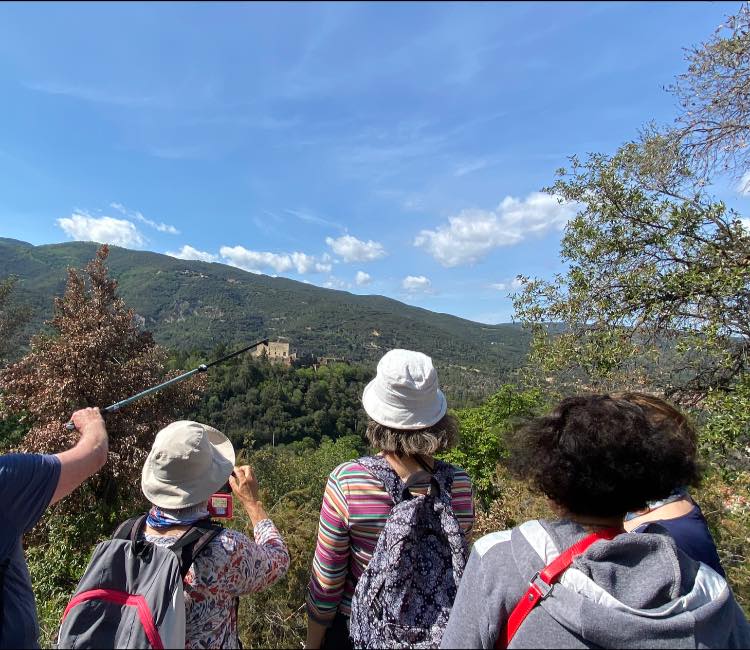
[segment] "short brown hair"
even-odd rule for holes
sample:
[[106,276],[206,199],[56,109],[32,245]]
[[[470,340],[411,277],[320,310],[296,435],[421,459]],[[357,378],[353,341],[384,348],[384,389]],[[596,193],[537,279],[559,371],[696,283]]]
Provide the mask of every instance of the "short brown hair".
[[664,432],[681,438],[688,443],[693,454],[697,454],[697,432],[687,417],[675,407],[664,399],[646,393],[621,391],[609,394],[614,399],[620,399],[639,406],[643,411],[651,426]]
[[454,417],[447,414],[434,425],[423,429],[407,430],[391,428],[370,420],[366,430],[366,436],[371,445],[381,451],[394,453],[399,456],[410,456],[421,455],[432,456],[438,452],[445,451],[455,446],[458,440],[458,423]]

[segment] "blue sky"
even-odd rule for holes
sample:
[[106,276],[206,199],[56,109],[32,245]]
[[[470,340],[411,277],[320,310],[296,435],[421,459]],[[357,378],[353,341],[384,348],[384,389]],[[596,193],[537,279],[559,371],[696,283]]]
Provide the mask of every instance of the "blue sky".
[[676,102],[662,88],[685,68],[682,48],[705,39],[739,3],[239,3],[5,3],[0,3],[0,234],[39,244],[84,239],[228,263],[252,270],[360,293],[384,294],[419,306],[485,322],[509,322],[513,310],[507,295],[517,274],[546,277],[562,268],[557,255],[562,226],[575,211],[539,193],[570,154],[614,150],[648,120],[672,121]]

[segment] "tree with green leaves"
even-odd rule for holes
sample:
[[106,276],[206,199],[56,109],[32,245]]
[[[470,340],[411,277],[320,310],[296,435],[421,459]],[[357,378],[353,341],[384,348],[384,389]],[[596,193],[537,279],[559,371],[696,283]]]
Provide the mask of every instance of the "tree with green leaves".
[[[549,282],[522,277],[523,290],[513,297],[517,317],[535,331],[529,361],[544,376],[553,375],[565,385],[601,389],[655,385],[668,394],[680,397],[703,396],[709,388],[725,388],[747,371],[750,342],[750,234],[739,215],[700,189],[680,152],[669,140],[654,139],[621,147],[613,156],[595,153],[583,162],[573,156],[570,170],[559,170],[557,183],[546,190],[579,207],[576,217],[567,225],[561,245],[561,256],[569,268]],[[549,323],[562,323],[562,331],[550,332]]]
[[750,347],[750,221],[709,194],[710,172],[730,169],[735,175],[746,173],[750,126],[750,6],[745,2],[736,16],[731,16],[708,42],[687,51],[688,69],[671,88],[682,105],[675,127],[648,126],[637,141],[621,146],[613,155],[592,154],[583,160],[572,156],[570,168],[558,170],[558,180],[547,191],[579,207],[576,217],[567,225],[561,245],[561,256],[568,268],[550,282],[522,277],[522,290],[513,297],[518,319],[534,331],[529,367],[537,382],[547,380],[564,392],[578,389],[655,388],[684,403],[700,403],[710,391],[731,391],[747,375]]
[[502,489],[497,480],[498,463],[507,455],[503,440],[505,433],[518,424],[520,420],[536,415],[544,408],[545,404],[540,391],[533,389],[523,391],[512,385],[507,384],[478,407],[460,409],[454,412],[459,423],[460,437],[458,446],[441,455],[441,458],[466,470],[472,480],[479,505],[487,509],[492,501],[499,497]]

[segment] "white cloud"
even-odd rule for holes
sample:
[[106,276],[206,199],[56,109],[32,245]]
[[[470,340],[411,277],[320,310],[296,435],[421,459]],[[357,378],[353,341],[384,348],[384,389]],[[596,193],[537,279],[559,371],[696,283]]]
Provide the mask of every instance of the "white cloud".
[[735,190],[742,195],[750,197],[750,170],[743,175],[738,184]]
[[576,213],[578,205],[571,203],[560,203],[557,197],[545,193],[534,192],[522,200],[508,195],[494,211],[471,209],[464,210],[454,217],[449,218],[449,223],[434,230],[422,230],[413,242],[415,246],[423,248],[445,267],[453,267],[477,262],[495,248],[517,244],[531,235],[539,235],[554,229],[560,230]]
[[157,231],[176,235],[181,233],[176,227],[160,222],[158,223],[145,217],[141,212],[128,210],[124,205],[116,202],[110,203],[110,207],[118,211],[122,214],[131,217],[157,230]]
[[221,256],[227,260],[230,265],[257,273],[256,269],[271,268],[278,273],[284,272],[290,270],[293,265],[290,257],[286,254],[277,254],[269,252],[263,252],[248,250],[241,246],[230,247],[226,246],[222,246],[220,250]]
[[740,219],[740,221],[744,229],[750,233],[750,218],[744,218]]
[[490,288],[500,291],[515,290],[519,289],[523,287],[523,283],[516,277],[509,281],[507,281],[490,284]]
[[127,220],[114,218],[108,216],[94,217],[82,212],[74,212],[71,216],[57,219],[57,225],[70,237],[75,240],[92,241],[111,244],[124,247],[141,247],[146,244],[146,240],[133,223]]
[[408,291],[413,292],[430,290],[431,282],[426,276],[411,276],[411,275],[404,278],[402,282],[402,287]]
[[381,243],[370,240],[366,242],[362,241],[351,235],[344,235],[336,239],[329,237],[326,238],[326,244],[331,247],[334,253],[342,257],[345,262],[363,262],[372,261],[383,257],[387,254]]
[[319,261],[313,256],[298,252],[295,252],[290,254],[291,261],[299,274],[305,274],[312,271],[320,273],[329,273],[333,266],[328,262],[329,258],[322,261]]
[[305,274],[310,272],[327,273],[331,271],[330,257],[326,255],[320,258],[299,252],[287,253],[277,253],[249,250],[241,246],[222,246],[219,253],[229,264],[252,272],[259,273],[259,269],[272,269],[277,273],[283,273],[294,269],[299,274]]
[[334,289],[344,290],[345,289],[351,289],[351,284],[341,279],[334,276],[329,276],[328,280],[322,285],[327,288]]
[[371,276],[367,273],[359,270],[356,274],[355,281],[358,286],[365,286],[371,283]]
[[214,262],[218,260],[218,256],[210,253],[198,250],[189,245],[184,245],[180,251],[176,252],[165,252],[165,255],[185,260],[194,260],[208,262]]

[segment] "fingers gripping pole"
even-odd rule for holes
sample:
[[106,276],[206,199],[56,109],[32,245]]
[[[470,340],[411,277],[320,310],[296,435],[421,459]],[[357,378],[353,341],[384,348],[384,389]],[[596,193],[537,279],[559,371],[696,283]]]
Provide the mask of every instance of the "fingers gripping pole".
[[[102,413],[114,413],[120,410],[126,406],[140,399],[157,392],[171,385],[186,379],[199,372],[206,372],[210,367],[224,362],[241,354],[257,347],[262,344],[268,345],[268,339],[266,338],[255,343],[240,350],[229,354],[207,364],[202,364],[196,368],[155,386],[147,389],[130,397],[115,403],[102,409]],[[64,427],[69,431],[73,431],[75,428],[74,422],[70,421]]]

